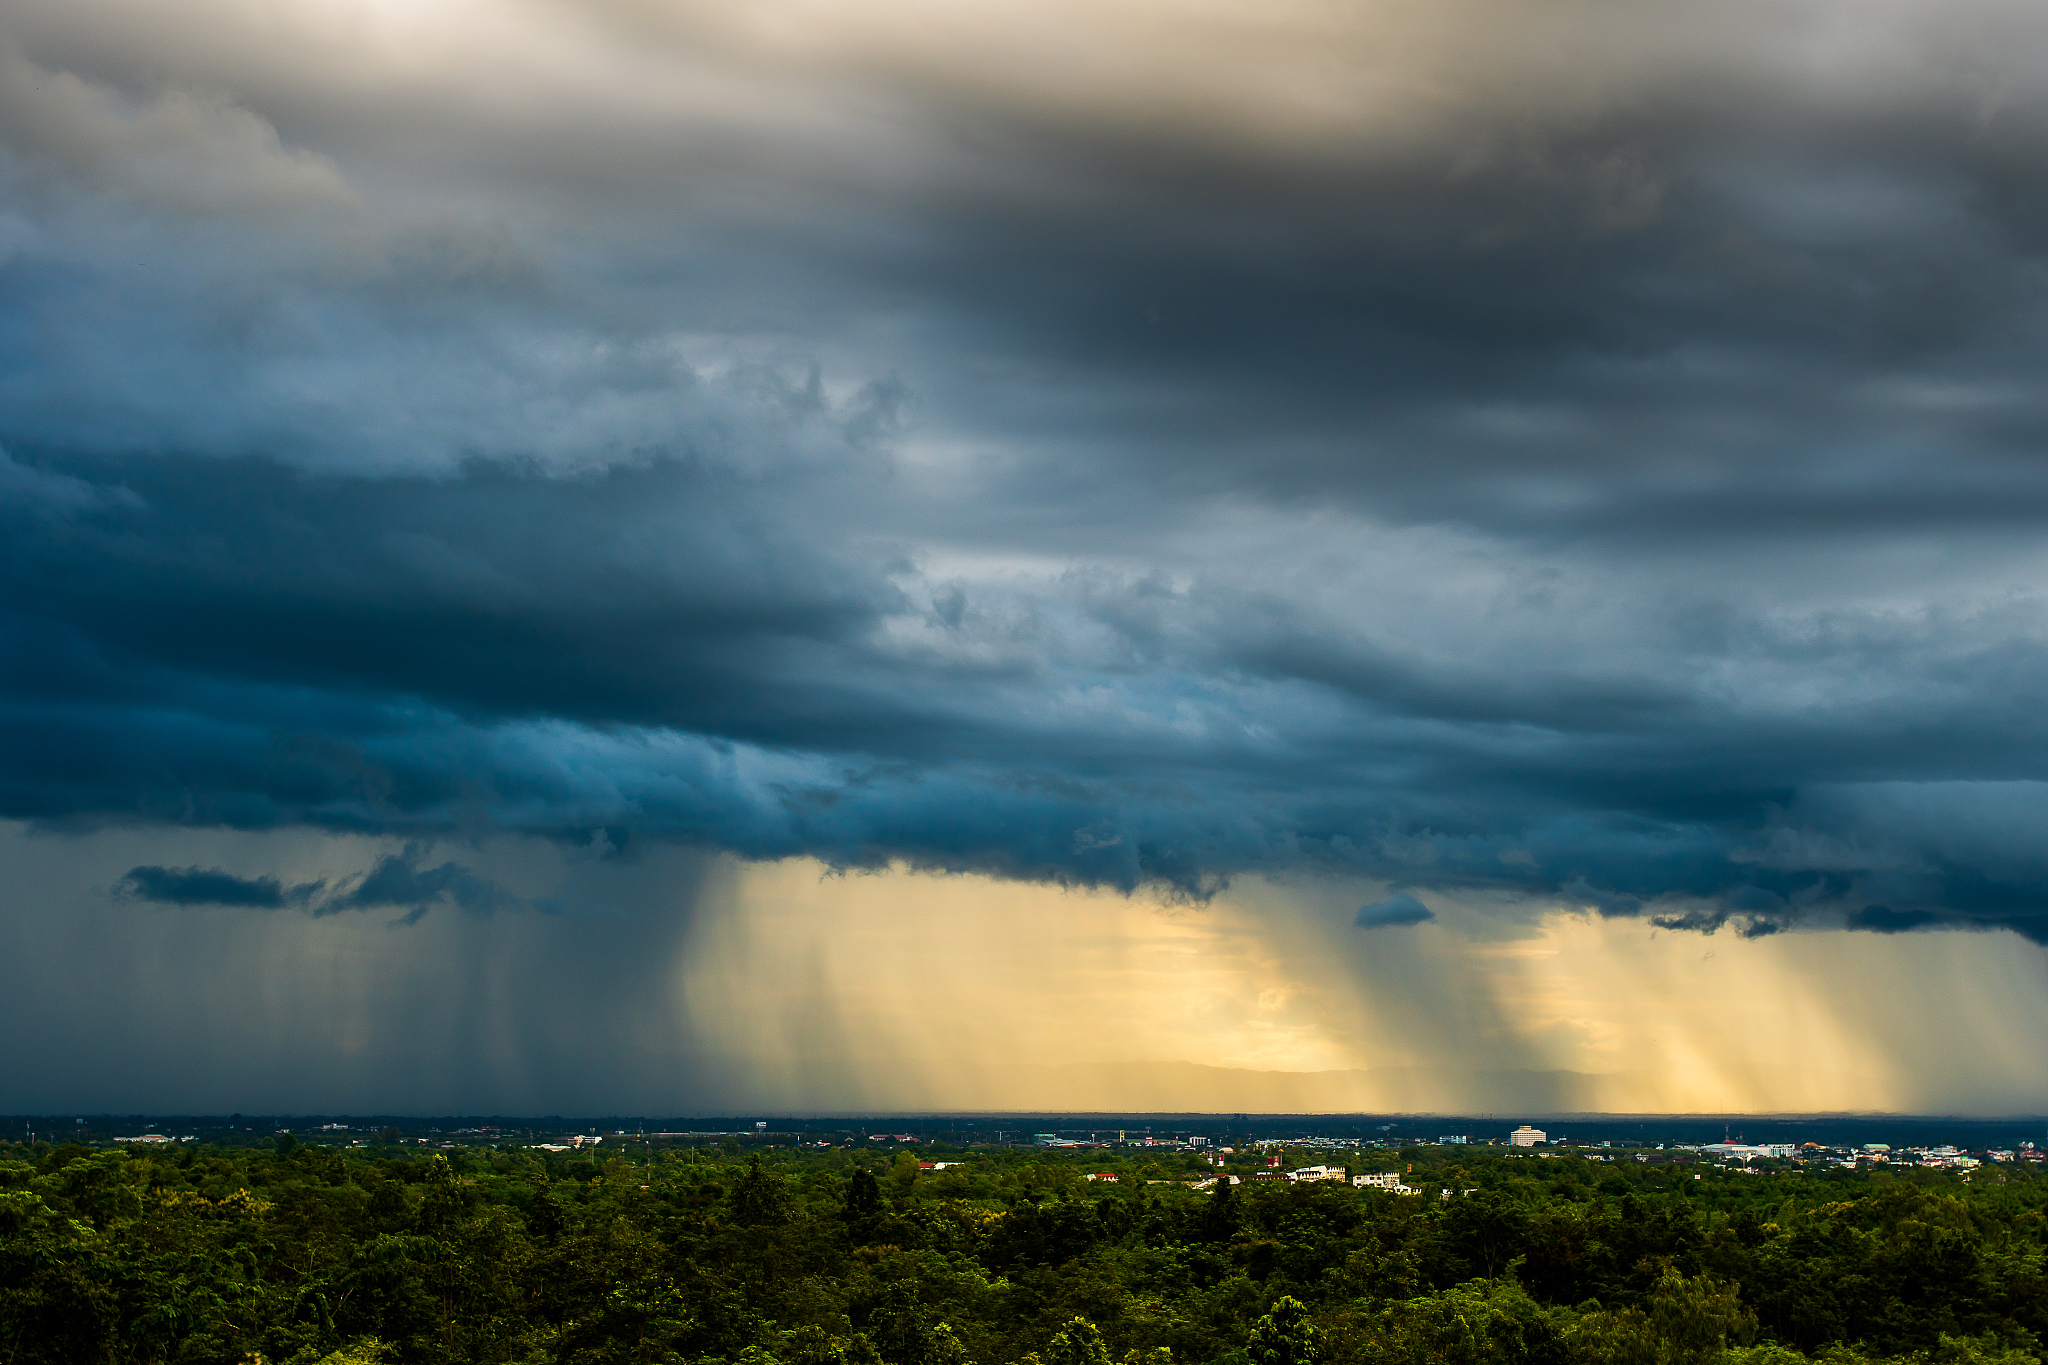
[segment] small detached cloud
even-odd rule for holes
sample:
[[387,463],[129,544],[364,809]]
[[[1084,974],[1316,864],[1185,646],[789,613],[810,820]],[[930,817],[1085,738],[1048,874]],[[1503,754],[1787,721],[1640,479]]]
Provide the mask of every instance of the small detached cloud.
[[[1786,926],[1783,920],[1762,914],[1732,915],[1725,904],[1664,915],[1650,916],[1650,922],[1655,928],[1713,935],[1725,926],[1732,927],[1738,936],[1745,939],[1757,939],[1783,932]],[[1724,902],[1735,903],[1743,899],[1740,892],[1724,898]]]
[[414,920],[434,905],[453,904],[465,910],[482,913],[525,906],[529,903],[450,861],[430,868],[420,866],[425,851],[418,845],[409,845],[402,854],[385,856],[352,889],[329,900],[317,913],[324,914],[389,907],[410,908]]
[[287,886],[274,876],[242,877],[219,868],[136,866],[115,885],[117,894],[159,904],[188,907],[213,906],[266,910],[302,907],[315,916],[393,908],[409,911],[398,923],[413,923],[434,907],[451,905],[473,913],[545,907],[512,894],[452,862],[423,867],[426,849],[411,843],[402,853],[383,857],[366,874],[344,879],[331,890],[325,880]]
[[1354,922],[1357,927],[1369,929],[1410,926],[1432,921],[1435,917],[1432,911],[1416,898],[1404,893],[1397,893],[1382,901],[1363,906],[1357,913]]
[[191,867],[179,869],[148,865],[133,867],[116,885],[120,893],[154,903],[181,906],[220,906],[263,909],[279,909],[308,902],[325,884],[319,881],[287,887],[274,877],[242,878],[218,868],[206,869]]

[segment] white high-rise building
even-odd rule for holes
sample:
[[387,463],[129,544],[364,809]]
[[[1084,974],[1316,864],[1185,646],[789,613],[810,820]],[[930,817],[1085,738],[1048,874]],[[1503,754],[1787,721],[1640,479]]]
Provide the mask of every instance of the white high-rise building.
[[1519,1147],[1533,1146],[1547,1142],[1547,1133],[1526,1124],[1523,1124],[1510,1134],[1508,1140],[1510,1146]]

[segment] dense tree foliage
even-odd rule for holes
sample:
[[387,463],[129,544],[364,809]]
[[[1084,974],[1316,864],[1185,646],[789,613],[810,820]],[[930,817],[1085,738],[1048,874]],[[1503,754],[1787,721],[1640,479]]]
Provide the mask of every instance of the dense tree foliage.
[[1394,1154],[1425,1194],[1405,1196],[1325,1181],[1188,1188],[1193,1159],[976,1149],[958,1170],[924,1171],[908,1152],[631,1148],[603,1160],[524,1149],[331,1148],[280,1139],[269,1148],[0,1148],[0,1359],[25,1365],[180,1362],[364,1365],[368,1362],[685,1362],[702,1365],[1793,1365],[1909,1359],[1932,1365],[2032,1365],[2048,1323],[2048,1181],[2023,1170],[1871,1173],[1790,1169],[1750,1174],[1434,1148]]

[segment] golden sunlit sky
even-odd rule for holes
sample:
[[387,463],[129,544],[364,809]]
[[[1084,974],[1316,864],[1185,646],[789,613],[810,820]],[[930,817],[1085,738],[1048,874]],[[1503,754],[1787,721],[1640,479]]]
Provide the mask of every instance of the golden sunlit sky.
[[[1352,921],[1372,885],[1335,878],[1247,877],[1200,906],[1154,895],[892,869],[836,873],[809,857],[757,863],[668,851],[620,868],[534,841],[488,842],[467,855],[512,888],[556,892],[566,906],[546,913],[304,916],[138,905],[80,878],[77,838],[28,835],[17,827],[4,836],[8,859],[41,914],[9,918],[7,1020],[25,1035],[90,1040],[97,1075],[146,1107],[239,1108],[254,1093],[289,1111],[367,1111],[397,1104],[455,1110],[824,1113],[987,1109],[1240,1112],[2012,1112],[2045,1084],[2043,949],[2004,932],[1890,936],[1829,931],[1704,937],[1574,908],[1431,896],[1431,922],[1361,932]],[[129,832],[85,840],[104,877],[174,846],[237,862],[291,850],[280,877],[341,879],[391,851],[371,840]],[[75,1096],[78,1078],[56,1059],[16,1068],[31,1100]],[[83,981],[67,965],[84,954],[101,964]]]

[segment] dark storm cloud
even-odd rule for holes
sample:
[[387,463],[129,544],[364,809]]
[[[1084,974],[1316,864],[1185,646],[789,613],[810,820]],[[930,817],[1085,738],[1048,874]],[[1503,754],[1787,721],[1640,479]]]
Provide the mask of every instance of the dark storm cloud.
[[[66,828],[111,821],[334,828],[432,838],[505,829],[956,869],[1203,894],[1237,871],[1318,865],[1421,886],[1494,888],[1689,930],[1976,925],[2048,938],[2048,864],[2033,851],[2047,757],[2042,354],[2048,100],[2020,57],[2039,17],[1992,4],[1939,34],[1911,8],[1872,21],[1921,58],[1900,68],[1844,8],[1804,7],[1800,41],[1728,40],[1741,18],[1559,16],[1584,48],[1569,71],[1487,27],[1527,21],[1487,4],[1426,20],[1386,59],[1371,32],[1297,27],[1231,60],[1194,24],[1126,74],[1177,117],[1141,117],[1104,90],[931,61],[911,25],[885,55],[851,32],[835,80],[747,46],[713,14],[601,8],[656,69],[718,74],[719,113],[572,91],[532,119],[449,73],[432,97],[236,49],[128,49],[121,29],[35,11],[0,71],[9,120],[0,239],[0,518],[0,812]],[[494,886],[408,853],[320,906],[512,905]],[[1821,80],[1786,53],[1843,53]]]

